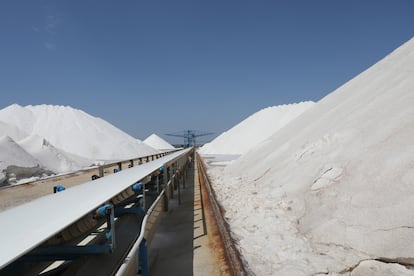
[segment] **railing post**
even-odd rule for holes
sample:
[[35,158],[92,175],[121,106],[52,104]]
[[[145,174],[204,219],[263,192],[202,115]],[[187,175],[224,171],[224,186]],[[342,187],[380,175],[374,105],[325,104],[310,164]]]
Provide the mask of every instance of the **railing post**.
[[[172,175],[170,179],[171,181],[171,186],[170,184],[171,188],[170,197],[173,198],[174,198],[175,182],[174,175]],[[170,170],[172,169],[170,166]]]
[[182,173],[181,176],[183,189],[185,189],[185,172],[186,168],[185,165],[182,169]]
[[165,189],[164,196],[164,211],[167,212],[168,212],[169,206],[169,200],[168,195],[169,197],[169,191],[170,187],[168,187],[168,180],[167,173],[167,169],[164,165],[163,169],[162,174],[163,172],[163,188]]
[[170,184],[168,188],[168,192],[169,198],[173,199],[174,197],[173,180],[173,178],[172,180],[170,169],[171,171],[171,167],[166,167],[166,177],[167,185],[168,187],[168,182],[170,182]]
[[177,176],[177,180],[178,184],[177,182],[178,192],[178,204],[181,204],[181,194],[180,179],[178,173],[179,173],[177,169],[176,178]]
[[99,166],[99,177],[103,177],[104,175],[104,167],[103,166]]

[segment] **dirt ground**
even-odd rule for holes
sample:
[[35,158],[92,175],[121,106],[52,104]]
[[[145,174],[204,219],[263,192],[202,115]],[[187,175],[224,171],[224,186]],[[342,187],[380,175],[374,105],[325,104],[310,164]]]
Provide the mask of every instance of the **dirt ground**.
[[5,210],[25,203],[33,200],[40,197],[53,193],[53,187],[57,185],[61,185],[68,188],[87,182],[91,180],[92,175],[99,173],[97,168],[93,170],[78,172],[73,174],[58,176],[51,178],[46,179],[13,186],[7,186],[0,188],[0,212]]
[[[57,185],[61,185],[68,188],[91,181],[92,175],[99,175],[99,168],[93,168],[87,170],[75,172],[70,174],[53,177],[17,185],[0,187],[0,212],[19,205],[26,203],[43,196],[53,193],[53,187]],[[114,169],[120,168],[119,167],[117,162],[112,165],[110,165],[104,169],[104,175],[114,173]],[[123,169],[127,168],[131,161],[124,161],[121,166]],[[145,161],[145,158],[139,158],[145,163],[155,159],[152,156],[150,160]],[[138,165],[138,160],[134,160],[134,166]]]

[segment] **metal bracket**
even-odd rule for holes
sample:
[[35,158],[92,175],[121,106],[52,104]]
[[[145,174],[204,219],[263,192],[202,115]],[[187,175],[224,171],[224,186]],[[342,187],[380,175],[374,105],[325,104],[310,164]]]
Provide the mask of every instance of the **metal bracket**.
[[40,247],[33,250],[28,254],[22,257],[21,261],[44,261],[67,260],[72,260],[83,255],[101,254],[105,254],[112,253],[115,248],[115,242],[114,207],[110,204],[106,204],[96,210],[96,217],[105,217],[107,222],[107,227],[105,235],[105,244],[99,244],[80,246],[54,246]]

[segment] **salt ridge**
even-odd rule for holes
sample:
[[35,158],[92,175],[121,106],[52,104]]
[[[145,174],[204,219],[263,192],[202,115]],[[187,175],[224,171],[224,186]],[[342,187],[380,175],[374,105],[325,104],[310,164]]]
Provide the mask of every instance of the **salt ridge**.
[[202,154],[209,154],[240,155],[245,153],[268,138],[278,130],[284,126],[314,105],[314,102],[309,101],[295,104],[282,105],[265,108],[255,113],[230,129],[220,135],[211,142],[203,146],[198,152]]
[[[243,256],[254,273],[261,275],[413,275],[412,271],[404,265],[414,265],[414,211],[412,203],[414,199],[413,173],[414,138],[414,40],[413,38],[385,58],[324,98],[298,118],[279,130],[262,145],[247,153],[224,169],[218,168],[210,169],[209,173],[220,201],[226,211],[226,215]],[[392,260],[395,264],[386,263],[377,260]]]

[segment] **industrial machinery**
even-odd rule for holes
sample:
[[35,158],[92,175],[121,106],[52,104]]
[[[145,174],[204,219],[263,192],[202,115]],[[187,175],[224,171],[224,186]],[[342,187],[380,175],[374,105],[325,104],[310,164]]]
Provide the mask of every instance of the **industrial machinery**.
[[193,147],[197,147],[196,138],[204,136],[206,136],[214,134],[213,132],[208,132],[197,130],[184,130],[178,132],[166,134],[164,135],[175,137],[182,137],[184,140],[183,146],[184,148]]

